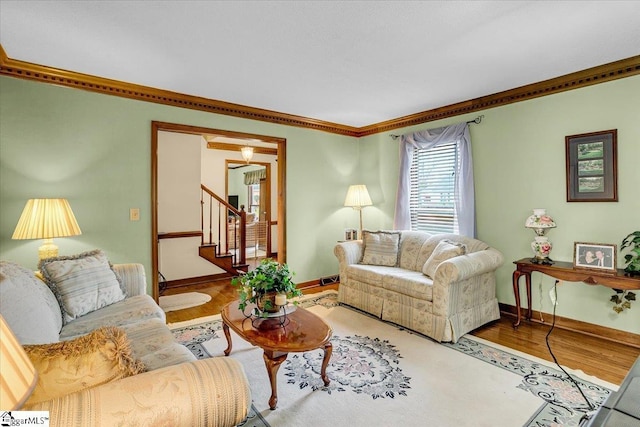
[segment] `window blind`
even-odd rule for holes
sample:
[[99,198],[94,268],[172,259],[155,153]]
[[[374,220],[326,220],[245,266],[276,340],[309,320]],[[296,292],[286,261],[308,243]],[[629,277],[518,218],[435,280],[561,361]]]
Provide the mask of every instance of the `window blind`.
[[455,178],[459,168],[459,152],[457,142],[442,144],[430,149],[418,149],[414,151],[410,172],[410,205],[411,229],[432,233],[458,233],[458,227],[454,204],[457,196],[455,192]]

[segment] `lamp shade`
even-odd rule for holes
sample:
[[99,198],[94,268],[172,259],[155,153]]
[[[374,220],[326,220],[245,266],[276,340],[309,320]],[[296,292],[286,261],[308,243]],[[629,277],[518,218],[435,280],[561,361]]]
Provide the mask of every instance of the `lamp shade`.
[[367,189],[366,185],[351,185],[348,190],[345,200],[344,206],[349,207],[358,208],[366,206],[371,206],[372,202]]
[[538,229],[542,229],[555,228],[556,224],[554,220],[547,214],[545,209],[533,209],[533,214],[526,219],[525,224],[526,228]]
[[81,231],[67,199],[30,199],[27,202],[13,234],[11,239],[49,239],[57,237],[64,237],[80,235]]
[[34,390],[37,380],[37,372],[26,353],[1,315],[0,316],[0,409],[3,411],[19,409],[26,401]]

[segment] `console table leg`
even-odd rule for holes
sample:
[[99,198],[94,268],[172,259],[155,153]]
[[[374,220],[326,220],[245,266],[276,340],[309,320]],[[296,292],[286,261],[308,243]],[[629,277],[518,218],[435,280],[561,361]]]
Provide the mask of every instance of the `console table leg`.
[[321,377],[323,381],[325,386],[329,386],[330,380],[329,378],[326,374],[326,369],[332,353],[332,344],[333,343],[329,342],[325,344],[324,351],[324,355],[322,364],[321,369]]
[[521,274],[518,270],[514,270],[512,277],[512,284],[515,298],[516,308],[516,322],[513,323],[513,327],[517,329],[520,324],[521,320],[521,305],[519,289],[519,279]]
[[531,274],[529,273],[525,273],[524,276],[525,276],[525,280],[526,292],[528,308],[527,309],[527,320],[531,320],[532,316],[532,307],[531,296],[532,292],[531,279]]

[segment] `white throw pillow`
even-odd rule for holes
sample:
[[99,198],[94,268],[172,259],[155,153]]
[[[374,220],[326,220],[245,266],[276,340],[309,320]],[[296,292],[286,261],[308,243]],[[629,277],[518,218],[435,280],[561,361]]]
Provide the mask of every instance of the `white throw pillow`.
[[423,266],[422,273],[433,279],[437,268],[441,262],[448,260],[457,256],[466,254],[466,245],[446,239],[442,239],[438,244]]
[[398,262],[398,254],[400,238],[400,232],[382,231],[373,232],[364,230],[363,235],[364,252],[361,264],[371,265],[392,266],[397,266]]
[[48,258],[40,261],[39,268],[47,284],[56,296],[60,305],[65,323],[96,310],[124,299],[126,295],[119,279],[108,260],[106,255],[100,249],[73,256]]

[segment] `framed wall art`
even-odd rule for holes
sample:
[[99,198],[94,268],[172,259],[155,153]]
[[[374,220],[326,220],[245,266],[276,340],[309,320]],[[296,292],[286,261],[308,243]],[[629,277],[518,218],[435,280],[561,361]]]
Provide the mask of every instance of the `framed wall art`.
[[573,263],[575,268],[581,268],[599,270],[603,272],[607,272],[616,273],[617,269],[616,248],[616,244],[585,243],[578,242],[574,242],[574,256]]
[[617,202],[617,129],[569,136],[565,136],[566,164],[566,180],[567,202]]

